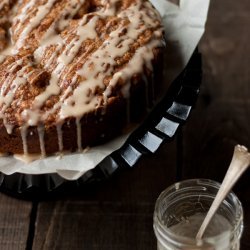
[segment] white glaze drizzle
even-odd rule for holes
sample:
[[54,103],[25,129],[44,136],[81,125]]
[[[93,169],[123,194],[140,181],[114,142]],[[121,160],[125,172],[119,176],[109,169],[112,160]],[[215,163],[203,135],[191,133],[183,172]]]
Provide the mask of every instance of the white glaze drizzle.
[[14,125],[10,124],[5,120],[7,119],[2,120],[4,121],[4,125],[8,134],[12,134],[14,127]]
[[[55,23],[62,31],[69,23],[69,21],[77,12],[85,0],[73,0],[68,2],[61,15],[48,29],[41,39],[40,45],[34,53],[35,60],[40,63],[46,50],[52,45],[56,45],[56,49],[44,66],[45,69],[51,70],[51,66],[56,65],[51,74],[51,78],[49,84],[43,92],[35,98],[32,108],[23,110],[22,116],[24,123],[21,129],[21,133],[23,141],[24,154],[28,153],[27,141],[27,130],[28,126],[37,126],[40,122],[42,123],[52,114],[59,110],[57,130],[59,150],[63,152],[62,122],[69,117],[76,117],[77,141],[78,149],[82,150],[81,139],[81,117],[87,112],[93,110],[100,105],[100,97],[93,95],[94,90],[98,87],[103,90],[103,98],[106,104],[113,91],[119,81],[125,82],[124,86],[121,90],[124,97],[127,98],[129,107],[130,82],[133,75],[143,72],[145,64],[148,69],[152,71],[153,48],[159,47],[163,46],[161,28],[155,31],[153,36],[147,44],[137,50],[126,66],[121,70],[115,73],[114,68],[117,64],[117,58],[121,57],[129,50],[131,46],[145,30],[159,26],[159,14],[152,7],[150,3],[139,0],[123,11],[116,13],[116,4],[120,0],[102,0],[101,4],[106,7],[95,12],[94,16],[89,19],[87,14],[80,20],[75,30],[75,37],[69,41],[69,37],[72,33],[63,38],[55,32]],[[114,16],[117,14],[118,19],[129,20],[129,24],[125,25],[122,21],[117,29],[111,32],[108,39],[93,53],[89,57],[83,67],[76,72],[72,80],[72,84],[76,83],[79,77],[84,80],[78,84],[78,87],[72,91],[71,85],[61,94],[61,86],[66,78],[65,69],[69,67],[81,48],[83,42],[89,39],[94,40],[97,36],[95,28],[98,20],[103,17]],[[49,0],[42,5],[35,7],[35,0],[31,0],[22,8],[21,12],[13,22],[18,24],[14,32],[19,33],[22,24],[29,18],[29,14],[35,13],[35,16],[31,18],[20,34],[17,43],[17,47],[22,47],[26,38],[33,29],[37,27],[50,11],[56,0]],[[26,83],[27,79],[17,74],[15,81],[17,86],[9,96],[0,96],[0,102],[4,103],[7,107],[10,104],[19,85]],[[43,105],[52,95],[59,95],[59,101],[49,110],[42,114],[39,110]],[[39,125],[38,130],[41,152],[45,156],[44,136],[44,132]],[[107,88],[103,83],[106,76],[112,76]],[[84,54],[77,58],[76,64],[84,58]],[[0,63],[4,61],[4,57],[0,57]],[[25,67],[19,71],[24,74]],[[15,65],[13,65],[12,71],[15,71]],[[69,14],[69,20],[65,18]],[[6,84],[10,79],[6,78]],[[13,130],[9,126],[8,131]],[[3,110],[0,114],[3,117]]]
[[[21,9],[21,13],[14,18],[13,23],[13,27],[15,27],[15,33],[17,33],[19,32],[21,28],[23,23],[29,18],[29,14],[28,14],[33,7],[34,9],[35,3],[36,5],[36,0],[31,0]],[[11,28],[11,33],[13,33],[13,31]]]
[[[68,6],[64,7],[63,11],[60,16],[60,18],[58,21],[57,19],[58,25],[59,30],[63,30],[67,27],[69,22],[68,20],[72,19],[77,13],[82,5],[84,4],[85,0],[68,0],[67,5]],[[67,16],[67,19],[64,18]]]
[[22,140],[23,144],[23,151],[24,155],[28,155],[28,151],[27,138],[27,128],[29,128],[25,125],[21,127],[20,130]]
[[[27,65],[22,68],[22,69],[18,71],[14,80],[13,81],[9,81],[9,79],[12,77],[7,77],[5,82],[4,80],[1,90],[0,100],[0,104],[5,104],[5,106],[2,110],[0,114],[1,117],[1,113],[5,111],[7,107],[9,107],[12,102],[16,91],[20,85],[26,83],[28,75],[25,75],[25,70],[31,65]],[[13,65],[15,66],[10,70],[10,72],[14,71],[17,67],[17,65]],[[9,88],[9,91],[5,94],[7,88]],[[33,72],[29,72],[30,75]]]
[[3,55],[0,54],[0,65],[3,61],[4,63],[4,59],[5,60],[7,56]]
[[33,161],[41,159],[41,155],[39,154],[15,154],[12,156],[16,159],[28,164],[29,163],[33,162]]
[[63,150],[63,137],[62,126],[62,122],[61,122],[57,124],[56,129],[57,129],[58,143],[59,152],[62,152]]
[[44,157],[46,156],[45,144],[44,137],[44,126],[42,125],[38,125],[37,128],[39,139],[40,144],[41,156]]
[[[26,83],[28,76],[33,72],[31,71],[27,74],[25,74],[25,70],[31,65],[27,65],[23,67],[17,73],[13,80],[13,73],[17,68],[17,67],[22,65],[23,61],[22,59],[19,60],[14,62],[7,67],[7,70],[9,73],[3,82],[2,85],[0,92],[0,105],[2,105],[2,108],[0,112],[0,118],[2,118],[6,127],[9,127],[9,124],[7,124],[4,114],[5,110],[10,106],[13,101],[15,93],[19,86],[25,83]],[[7,129],[8,133],[11,130]],[[5,91],[8,89],[8,92]]]
[[[59,30],[63,30],[68,26],[69,22],[76,14],[79,10],[82,5],[85,1],[86,0],[68,0],[67,4],[63,9],[62,13],[60,15],[48,29],[41,39],[40,44],[40,46],[35,50],[34,55],[35,59],[39,64],[45,49],[49,46],[57,44],[58,45],[56,50],[53,54],[50,59],[46,64],[46,67],[49,68],[49,67],[57,55],[57,51],[58,53],[62,48],[62,47],[65,43],[61,37],[58,33],[59,32],[55,32],[56,27],[58,26]],[[65,19],[66,17],[67,15],[67,19]]]
[[77,144],[79,153],[81,150],[82,152],[82,138],[81,140],[82,136],[82,132],[81,123],[81,118],[79,117],[77,117],[76,120],[77,136]]
[[0,5],[0,11],[4,6],[5,5],[9,3],[9,0],[1,0]]
[[[137,4],[130,7],[116,16],[119,18],[129,18],[130,22],[129,26],[124,28],[128,30],[123,36],[124,26],[122,25],[116,30],[111,33],[109,37],[97,51],[90,56],[89,60],[89,64],[83,66],[83,68],[76,73],[82,76],[87,76],[87,80],[83,82],[65,102],[60,111],[60,118],[64,119],[72,115],[76,117],[80,117],[85,113],[95,108],[99,102],[98,97],[91,95],[89,99],[87,95],[90,89],[94,90],[97,86],[104,89],[103,82],[105,76],[112,74],[112,68],[116,63],[115,59],[125,54],[129,50],[129,46],[138,39],[138,36],[147,28],[146,23],[149,27],[154,25],[154,21],[147,17],[147,14],[140,9],[141,5]],[[130,62],[133,61],[133,65],[129,67],[130,71],[126,70],[122,72],[120,71],[113,75],[113,77],[103,94],[104,100],[107,101],[112,91],[112,87],[115,87],[120,78],[125,81],[129,81],[131,76],[135,74],[143,71],[143,66],[145,63],[149,70],[152,70],[152,62],[153,56],[152,49],[160,45],[160,40],[153,40],[155,44],[147,44],[148,48],[145,52],[149,52],[149,55],[145,55],[137,51],[135,55]],[[130,89],[127,84],[124,88],[123,95],[128,98]],[[92,62],[94,62],[94,69],[90,67]],[[110,66],[108,70],[106,65]],[[85,96],[85,98],[80,98],[81,96]],[[72,107],[71,103],[75,103]]]
[[[26,83],[27,79],[32,72],[31,70],[28,74],[24,72],[29,66],[30,68],[30,64],[27,65],[21,68],[16,74],[15,78],[13,79],[12,80],[12,75],[15,70],[16,70],[18,66],[21,66],[23,62],[21,58],[20,60],[16,61],[7,68],[10,73],[9,76],[7,76],[2,85],[2,87],[0,91],[0,105],[2,105],[2,108],[0,112],[0,118],[3,119],[3,122],[6,128],[7,134],[11,134],[14,127],[11,123],[10,125],[4,115],[5,110],[12,104],[14,97],[15,94],[17,90],[21,85]],[[5,93],[7,89],[8,89],[8,93]],[[23,131],[23,135],[25,134]],[[26,127],[25,125],[24,128]]]
[[[96,36],[95,28],[98,17],[93,17],[86,25],[82,26],[80,24],[84,23],[86,18],[81,22],[76,31],[77,38],[73,40],[70,44],[67,44],[64,50],[61,55],[58,56],[57,61],[57,66],[53,72],[51,78],[49,86],[47,87],[45,91],[36,97],[34,103],[35,108],[40,108],[47,99],[52,95],[58,95],[60,92],[60,87],[58,84],[60,76],[64,68],[70,63],[71,63],[75,56],[78,52],[83,41],[89,38],[90,39],[94,39]],[[56,56],[56,52],[51,58],[48,63],[46,67],[50,67],[51,64],[53,60]],[[58,48],[62,48],[63,44],[59,44]]]
[[[13,79],[11,79],[11,73],[13,73],[13,71],[17,69],[17,67],[22,65],[23,61],[19,60],[12,64],[8,67],[8,71],[10,72],[10,76],[7,77],[3,83],[1,90],[0,101],[0,105],[2,105],[2,108],[0,112],[0,118],[2,118],[6,129],[7,133],[11,134],[13,130],[14,126],[11,124],[9,124],[5,116],[4,115],[5,110],[10,106],[13,101],[14,97],[16,91],[20,86],[21,85],[26,83],[27,79],[32,72],[31,70],[28,74],[25,74],[25,70],[29,67],[30,67],[30,64],[27,65],[23,67],[16,73],[16,77]],[[23,145],[23,151],[26,156],[28,154],[27,137],[27,131],[28,127],[27,124],[26,124],[21,127],[20,131],[22,139]],[[5,93],[4,93],[7,88],[9,88],[9,90],[6,95]]]
[[[21,48],[24,44],[25,39],[32,30],[37,27],[44,18],[50,11],[53,5],[56,1],[57,0],[48,0],[47,3],[38,7],[37,12],[35,16],[29,20],[29,22],[24,28],[20,34],[17,41],[16,46],[17,48]],[[22,21],[22,19],[20,19],[20,24]]]

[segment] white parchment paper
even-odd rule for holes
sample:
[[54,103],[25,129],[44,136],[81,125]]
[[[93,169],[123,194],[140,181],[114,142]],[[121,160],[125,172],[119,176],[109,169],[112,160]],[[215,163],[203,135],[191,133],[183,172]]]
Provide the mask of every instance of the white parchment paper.
[[[155,7],[160,13],[163,19],[167,43],[166,82],[168,86],[187,64],[199,42],[204,32],[210,0],[180,0],[178,6],[166,0],[150,0]],[[5,174],[10,175],[16,172],[28,174],[34,174],[57,173],[64,178],[70,180],[76,180],[87,171],[93,168],[112,152],[120,148],[124,143],[129,135],[128,134],[119,137],[102,146],[94,147],[83,153],[78,153],[66,155],[59,157],[54,156],[32,162],[28,164],[9,156],[0,158],[0,171]]]

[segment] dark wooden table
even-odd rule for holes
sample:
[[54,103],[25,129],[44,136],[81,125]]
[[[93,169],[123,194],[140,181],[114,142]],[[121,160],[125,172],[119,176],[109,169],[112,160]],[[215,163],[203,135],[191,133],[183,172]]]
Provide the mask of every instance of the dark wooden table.
[[[212,0],[207,26],[206,33],[200,44],[200,49],[203,56],[203,69],[204,73],[201,93],[197,105],[188,122],[172,143],[163,145],[156,154],[144,157],[135,168],[119,173],[107,182],[91,190],[79,190],[73,193],[69,193],[52,200],[37,202],[20,201],[0,193],[0,249],[6,250],[31,249],[70,249],[131,250],[135,249],[144,250],[156,249],[156,242],[152,227],[152,219],[155,201],[160,192],[171,184],[180,179],[195,178],[208,178],[221,181],[225,173],[232,154],[234,145],[240,143],[250,147],[250,34],[249,30],[250,20],[250,5],[249,0]],[[245,210],[245,229],[241,246],[241,250],[250,250],[250,172],[248,171],[241,179],[234,190],[242,202]]]

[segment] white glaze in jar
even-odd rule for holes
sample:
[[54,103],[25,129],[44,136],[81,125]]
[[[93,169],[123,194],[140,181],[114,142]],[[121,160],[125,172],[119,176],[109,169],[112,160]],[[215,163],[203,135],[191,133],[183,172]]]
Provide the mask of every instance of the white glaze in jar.
[[158,250],[232,250],[236,250],[240,249],[240,238],[242,234],[243,226],[243,210],[240,202],[234,193],[230,193],[220,207],[217,213],[211,222],[204,235],[202,242],[196,242],[195,237],[202,222],[218,190],[220,185],[214,181],[198,179],[196,180],[189,180],[177,183],[163,191],[156,203],[154,218],[154,229],[157,239]]

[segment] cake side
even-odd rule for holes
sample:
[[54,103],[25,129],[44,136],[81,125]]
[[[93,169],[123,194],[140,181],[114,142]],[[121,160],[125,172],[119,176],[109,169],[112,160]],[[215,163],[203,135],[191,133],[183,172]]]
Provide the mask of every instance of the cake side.
[[[94,1],[80,0],[70,1],[46,0],[40,1],[24,0],[21,4],[17,3],[10,7],[7,16],[14,16],[13,22],[0,26],[7,35],[0,41],[8,41],[0,53],[0,85],[1,89],[0,102],[0,116],[1,120],[0,129],[0,152],[17,153],[39,153],[43,155],[65,150],[75,151],[101,143],[119,134],[128,121],[127,117],[133,118],[142,115],[153,98],[153,91],[160,83],[162,56],[164,48],[163,33],[159,15],[149,2],[140,0],[127,0]],[[10,33],[6,31],[6,26],[10,26]],[[2,6],[6,8],[9,2]],[[10,37],[12,42],[10,47]]]

